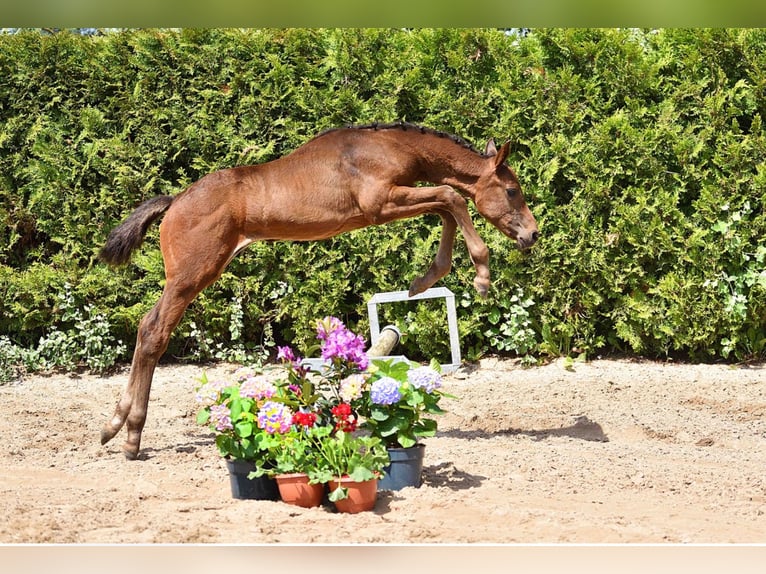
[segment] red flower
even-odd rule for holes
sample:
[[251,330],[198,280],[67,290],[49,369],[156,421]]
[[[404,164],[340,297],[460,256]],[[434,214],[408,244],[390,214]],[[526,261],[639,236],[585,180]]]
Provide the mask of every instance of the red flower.
[[346,403],[342,403],[330,409],[333,415],[338,418],[343,418],[348,417],[352,413],[350,404]]
[[346,403],[342,403],[330,409],[336,421],[335,428],[336,431],[340,430],[346,432],[354,432],[357,427],[357,420],[352,414],[352,410],[350,404]]
[[310,412],[298,412],[293,415],[292,423],[297,425],[308,428],[313,426],[317,419],[316,413]]
[[335,430],[337,431],[341,431],[349,433],[354,432],[357,428],[357,423],[356,419],[353,418],[349,419],[345,419],[336,421]]

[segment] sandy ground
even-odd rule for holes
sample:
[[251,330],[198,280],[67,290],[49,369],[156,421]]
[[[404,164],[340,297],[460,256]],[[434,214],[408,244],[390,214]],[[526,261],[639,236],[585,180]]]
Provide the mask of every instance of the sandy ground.
[[[443,401],[449,413],[441,417],[439,435],[427,440],[423,487],[379,493],[375,511],[353,515],[337,514],[330,505],[306,510],[280,502],[232,500],[227,472],[206,429],[196,425],[193,391],[201,367],[168,365],[157,369],[140,461],[127,462],[120,451],[125,431],[105,447],[98,444],[99,429],[109,416],[127,378],[127,370],[110,377],[57,375],[29,377],[20,383],[0,386],[0,432],[5,446],[0,454],[0,543],[232,543],[236,544],[461,543],[766,543],[766,371],[763,366],[688,365],[626,360],[598,360],[566,369],[562,362],[524,370],[514,361],[489,359],[446,378],[445,389],[460,399]],[[208,373],[233,370],[229,365],[208,366]]]

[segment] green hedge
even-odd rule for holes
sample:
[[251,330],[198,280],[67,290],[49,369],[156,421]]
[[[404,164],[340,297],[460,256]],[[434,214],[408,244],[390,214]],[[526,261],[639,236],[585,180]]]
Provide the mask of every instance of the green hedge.
[[[481,147],[489,137],[513,142],[510,164],[516,168],[542,232],[542,240],[526,255],[476,215],[477,228],[490,247],[494,290],[485,302],[471,292],[472,266],[459,237],[452,273],[441,282],[457,294],[463,355],[470,359],[487,352],[548,356],[625,352],[653,356],[681,355],[702,360],[763,358],[766,346],[765,193],[766,30],[533,30],[523,36],[496,30],[353,30],[141,30],[86,37],[63,33],[46,36],[31,32],[0,37],[0,353],[9,356],[81,334],[82,321],[104,319],[96,337],[129,358],[139,318],[155,303],[164,282],[155,228],[132,264],[114,271],[94,259],[109,230],[140,202],[157,194],[174,194],[208,172],[233,165],[268,161],[291,151],[325,128],[349,123],[406,120],[457,134]],[[312,243],[257,243],[235,260],[221,279],[193,303],[170,345],[173,356],[195,358],[264,352],[285,341],[301,345],[312,340],[312,319],[325,314],[339,315],[361,333],[367,333],[366,302],[374,292],[403,289],[427,267],[438,246],[438,217],[427,216]],[[450,356],[443,307],[438,302],[385,307],[384,321],[397,322],[408,333],[401,350],[413,358]]]

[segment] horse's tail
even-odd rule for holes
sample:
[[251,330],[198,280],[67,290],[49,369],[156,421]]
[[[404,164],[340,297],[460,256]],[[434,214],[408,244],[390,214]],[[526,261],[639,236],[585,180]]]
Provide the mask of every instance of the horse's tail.
[[170,196],[159,196],[148,200],[140,205],[120,224],[111,231],[98,256],[102,261],[111,265],[120,265],[126,263],[130,259],[131,253],[141,245],[149,226],[169,208],[174,198]]

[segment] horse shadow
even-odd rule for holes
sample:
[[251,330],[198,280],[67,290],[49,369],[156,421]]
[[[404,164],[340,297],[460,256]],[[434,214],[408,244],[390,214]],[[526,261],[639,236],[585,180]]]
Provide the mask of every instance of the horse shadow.
[[457,491],[480,487],[482,483],[487,477],[468,473],[459,469],[451,462],[443,462],[434,466],[424,466],[423,471],[423,484],[437,488],[443,487],[452,490]]
[[564,437],[591,442],[609,442],[609,438],[604,432],[600,424],[591,420],[586,416],[577,416],[571,426],[543,429],[532,429],[510,428],[494,431],[452,429],[438,433],[442,436],[453,438],[470,440],[478,438],[486,438],[498,435],[520,435],[532,437],[535,441],[541,441],[550,437]]
[[[546,429],[528,429],[510,428],[491,432],[479,430],[469,430],[453,429],[440,432],[440,436],[465,440],[473,440],[477,438],[486,438],[499,435],[520,435],[529,436],[538,441],[554,436],[568,437],[579,440],[594,442],[609,442],[609,438],[604,432],[601,425],[584,416],[578,416],[571,426]],[[462,490],[479,487],[487,477],[468,473],[458,469],[452,462],[445,462],[435,466],[426,466],[423,470],[423,483],[435,487],[444,487],[454,490]]]
[[215,438],[213,434],[208,435],[196,435],[183,443],[174,443],[159,447],[147,447],[141,449],[138,456],[138,460],[148,460],[160,453],[171,451],[181,453],[191,454],[200,449],[210,448],[215,446]]

